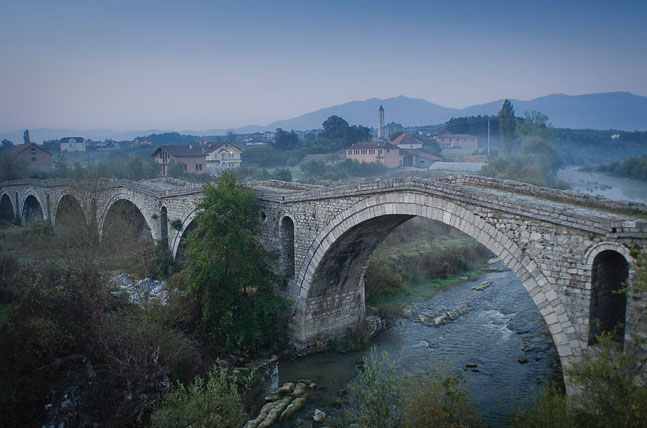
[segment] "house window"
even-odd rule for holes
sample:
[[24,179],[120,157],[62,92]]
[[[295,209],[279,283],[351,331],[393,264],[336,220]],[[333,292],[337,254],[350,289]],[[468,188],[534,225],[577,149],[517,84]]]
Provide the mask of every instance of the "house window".
[[202,169],[202,164],[196,164],[196,171],[201,171]]
[[32,162],[35,162],[37,158],[35,157],[37,156],[32,156],[31,159]]
[[184,164],[183,167],[184,171],[188,171],[188,167],[187,164]]
[[348,150],[347,154],[350,155],[352,155],[352,151],[350,150]]

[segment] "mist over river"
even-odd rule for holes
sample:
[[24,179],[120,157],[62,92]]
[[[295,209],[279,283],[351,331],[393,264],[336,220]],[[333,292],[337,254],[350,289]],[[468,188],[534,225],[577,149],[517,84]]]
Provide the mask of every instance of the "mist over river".
[[[322,353],[296,359],[281,359],[268,373],[254,397],[257,409],[262,405],[264,395],[273,391],[284,383],[305,379],[313,379],[320,387],[309,400],[302,410],[278,427],[296,426],[299,418],[312,420],[313,411],[318,408],[328,413],[335,411],[333,404],[356,374],[356,367],[372,346],[398,360],[405,375],[429,373],[435,369],[440,373],[456,374],[463,377],[465,387],[476,400],[479,414],[495,424],[497,420],[530,400],[553,376],[554,371],[559,365],[557,353],[545,324],[536,306],[521,283],[512,272],[507,270],[485,273],[476,280],[463,282],[440,291],[430,299],[415,305],[414,316],[397,321],[395,325],[377,335],[366,349],[346,354],[334,353]],[[433,313],[441,310],[463,313],[455,319],[435,328],[433,321]],[[493,284],[479,292],[471,288],[486,281]],[[419,315],[423,315],[424,322],[419,322]],[[495,266],[504,267],[499,261]]]
[[571,166],[557,171],[557,179],[565,182],[570,185],[571,190],[581,193],[604,197],[609,199],[630,201],[635,202],[647,203],[647,183],[637,180],[629,178],[615,176],[600,172],[584,171],[575,166]]

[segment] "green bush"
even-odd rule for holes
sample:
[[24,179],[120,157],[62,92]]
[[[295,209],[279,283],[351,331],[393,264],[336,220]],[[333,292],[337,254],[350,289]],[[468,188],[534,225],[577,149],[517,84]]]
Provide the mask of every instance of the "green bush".
[[363,359],[363,371],[359,371],[357,381],[349,387],[349,400],[345,407],[342,426],[356,426],[360,428],[412,428],[435,427],[464,428],[480,426],[481,422],[474,412],[471,400],[468,394],[460,388],[458,379],[453,376],[425,375],[408,378],[403,377],[398,363],[392,360],[385,351],[379,356],[374,346],[369,355]]
[[392,428],[401,427],[404,416],[404,409],[406,401],[406,384],[404,380],[398,373],[398,364],[390,359],[386,352],[379,355],[373,346],[368,357],[363,358],[363,371],[359,372],[357,381],[349,387],[349,404],[346,410],[346,418],[349,422],[356,423],[357,428]]
[[172,427],[237,428],[243,426],[248,420],[237,385],[237,377],[232,377],[227,369],[214,367],[208,374],[208,379],[206,383],[201,377],[197,377],[188,387],[179,382],[175,390],[166,394],[163,399],[160,407],[151,414],[151,427]]
[[467,428],[480,426],[481,422],[475,411],[469,394],[459,387],[459,379],[453,376],[446,376],[432,375],[414,378],[409,381],[407,388],[411,397],[406,407],[404,420],[402,426],[409,428],[443,427],[452,428]]

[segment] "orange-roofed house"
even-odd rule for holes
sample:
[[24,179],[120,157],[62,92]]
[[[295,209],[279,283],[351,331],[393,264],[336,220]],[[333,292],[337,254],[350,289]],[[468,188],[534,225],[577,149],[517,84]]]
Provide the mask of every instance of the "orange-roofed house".
[[398,146],[399,149],[422,149],[423,145],[422,141],[414,137],[410,133],[404,132],[397,137],[391,141],[391,144]]
[[31,169],[35,171],[50,171],[52,167],[52,155],[46,150],[34,143],[28,143],[26,144],[18,145],[5,154],[10,156],[27,165]]

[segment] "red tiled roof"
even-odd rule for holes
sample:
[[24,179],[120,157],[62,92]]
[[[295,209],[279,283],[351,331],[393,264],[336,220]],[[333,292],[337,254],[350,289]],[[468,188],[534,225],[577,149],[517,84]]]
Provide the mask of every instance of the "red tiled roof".
[[10,150],[7,154],[10,155],[16,155],[21,153],[29,149],[33,146],[34,147],[40,151],[45,153],[51,156],[51,153],[50,153],[41,147],[34,143],[25,143],[27,144],[22,144],[17,146]]
[[414,137],[408,133],[404,132],[397,137],[393,140],[392,139],[391,144],[397,145],[404,144],[422,144],[422,141],[419,140]]
[[235,148],[240,151],[240,149],[233,144],[232,144],[228,142],[222,142],[220,143],[216,143],[210,146],[206,149],[206,153],[210,153],[216,150],[225,145],[229,145]]
[[171,156],[176,157],[194,157],[207,156],[203,152],[202,147],[197,146],[183,145],[166,145],[160,146],[150,155],[155,156],[159,150],[163,150],[170,154]]

